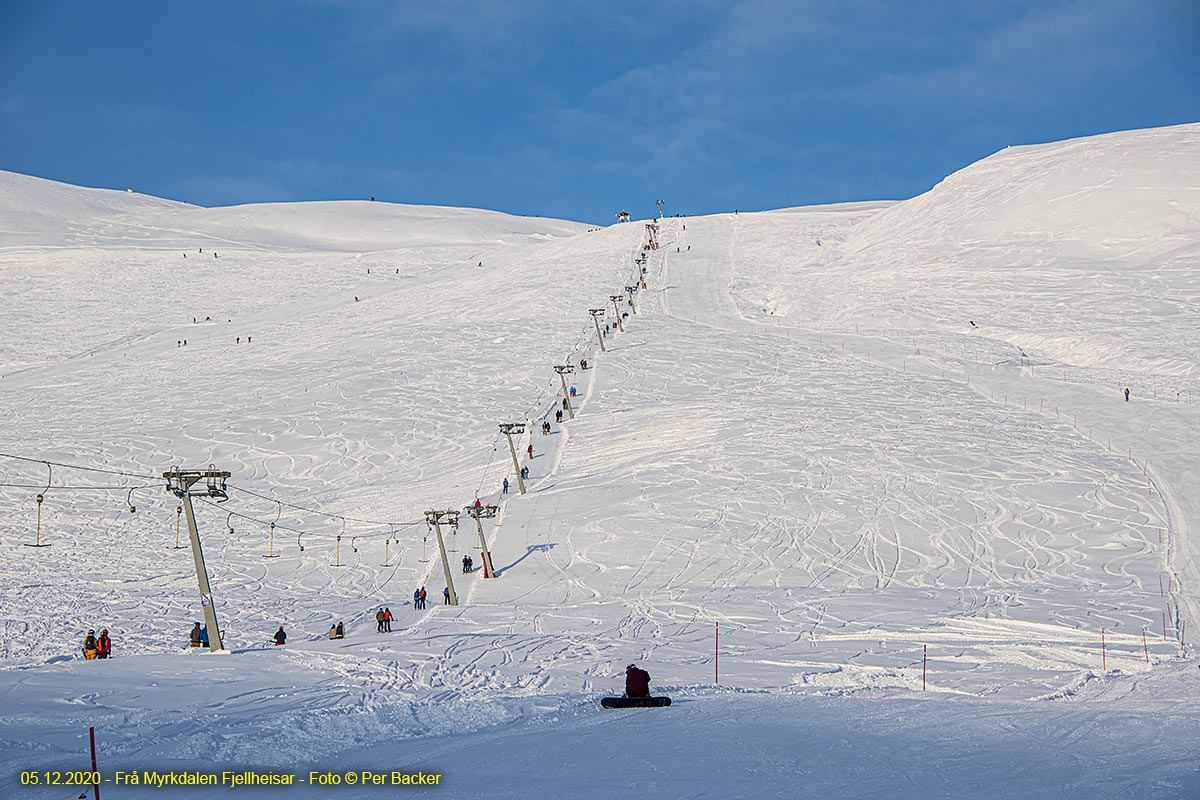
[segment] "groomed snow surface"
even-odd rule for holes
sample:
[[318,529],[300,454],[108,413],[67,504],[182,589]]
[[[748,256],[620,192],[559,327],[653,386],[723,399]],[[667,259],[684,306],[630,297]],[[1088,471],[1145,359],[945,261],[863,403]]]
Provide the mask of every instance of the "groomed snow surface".
[[[875,797],[1192,798],[1200,796],[1200,669],[1185,626],[1195,625],[1200,474],[1200,125],[1009,149],[955,174],[914,200],[663,220],[635,304],[600,354],[590,314],[641,276],[644,222],[604,228],[471,210],[356,202],[205,208],[0,173],[0,453],[113,469],[124,476],[54,467],[0,457],[4,558],[0,563],[0,796],[75,797],[68,787],[20,787],[20,770],[87,769],[87,726],[96,726],[101,770],[441,771],[441,785],[418,791],[450,797]],[[187,630],[201,615],[189,549],[175,549],[176,503],[155,474],[211,464],[232,471],[230,501],[196,505],[228,654],[186,649]],[[422,512],[468,505],[477,496],[502,508],[485,528],[500,577],[482,578],[473,522],[445,534],[461,606],[441,606],[442,569]],[[648,669],[669,710],[600,711],[630,661]],[[530,421],[517,449],[531,473],[527,496],[499,493],[512,463],[496,423]],[[103,798],[237,796],[226,789],[103,786]],[[261,796],[382,797],[395,788],[303,785]],[[78,654],[84,631],[110,629],[116,658],[86,663]],[[578,417],[557,425],[562,390],[552,364],[593,365],[568,376]],[[396,614],[391,634],[374,632],[379,606]],[[430,609],[413,611],[412,590],[426,585]],[[285,648],[268,646],[278,624],[291,635]],[[43,548],[32,548],[39,491]],[[348,626],[343,642],[325,638],[335,621]]]

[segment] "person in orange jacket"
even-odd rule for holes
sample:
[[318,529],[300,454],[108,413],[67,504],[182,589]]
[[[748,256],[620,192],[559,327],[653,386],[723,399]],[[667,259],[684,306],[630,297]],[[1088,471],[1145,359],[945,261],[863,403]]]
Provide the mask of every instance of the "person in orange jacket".
[[112,644],[107,629],[102,629],[97,641],[97,659],[107,659],[111,656]]

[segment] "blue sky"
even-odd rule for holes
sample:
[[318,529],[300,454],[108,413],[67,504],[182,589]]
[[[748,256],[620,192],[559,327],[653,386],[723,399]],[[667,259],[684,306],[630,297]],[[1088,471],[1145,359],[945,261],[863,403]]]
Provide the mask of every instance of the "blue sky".
[[618,209],[649,217],[661,196],[669,213],[699,213],[914,196],[949,173],[1006,146],[1117,130],[1200,121],[1200,3],[1195,0],[978,0],[752,0],[724,2],[662,0],[644,5],[554,1],[261,0],[191,3],[0,0],[0,168],[81,184],[125,188],[207,205],[263,201],[355,198],[479,207],[607,223]]

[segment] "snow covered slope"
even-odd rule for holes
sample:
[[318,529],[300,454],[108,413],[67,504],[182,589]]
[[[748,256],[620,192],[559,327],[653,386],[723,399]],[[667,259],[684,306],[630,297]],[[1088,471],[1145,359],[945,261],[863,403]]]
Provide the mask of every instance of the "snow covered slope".
[[553,219],[522,217],[484,210],[355,201],[257,204],[216,208],[204,208],[128,192],[86,188],[0,171],[0,248],[27,245],[74,247],[179,249],[233,247],[260,250],[365,252],[410,247],[480,246],[573,235],[587,229],[586,225]]
[[[1122,230],[1171,263],[1159,269],[1126,240],[1114,262],[1089,261],[1096,233],[1065,217],[1029,217],[1038,241],[992,228],[986,204],[1048,174],[1059,193],[1079,150],[1123,186],[1194,146],[1194,126],[1082,140],[1033,169],[1020,155],[911,201],[664,220],[634,308],[599,353],[589,309],[606,308],[640,275],[641,223],[570,235],[571,223],[462,215],[479,234],[451,220],[389,231],[372,204],[321,205],[129,211],[109,236],[95,225],[69,250],[27,246],[0,253],[3,316],[0,451],[133,473],[133,477],[56,468],[42,508],[43,549],[28,548],[46,465],[0,459],[6,560],[0,561],[0,691],[12,699],[0,716],[0,791],[16,795],[16,770],[74,765],[81,728],[97,725],[104,767],[200,769],[211,754],[223,764],[294,770],[427,767],[446,773],[446,796],[795,796],[797,786],[856,796],[1188,797],[1200,789],[1188,748],[1200,732],[1185,625],[1196,613],[1200,414],[1180,362],[1200,346],[1196,328],[1156,312],[1163,298],[1188,306],[1194,275],[1183,259],[1200,241],[1177,219],[1173,251],[1156,250],[1162,230],[1143,220]],[[190,552],[174,549],[176,503],[154,476],[171,465],[230,468],[231,500],[197,507],[229,656],[200,655],[180,647],[198,609]],[[442,569],[422,512],[464,506],[477,496],[502,508],[486,531],[500,578],[453,572],[461,606],[441,607]],[[599,713],[593,703],[636,660],[678,704],[658,713]],[[520,421],[534,430],[515,443],[531,473],[527,496],[500,493],[512,462],[496,423]],[[75,657],[82,629],[103,624],[115,633],[118,659],[86,664]],[[560,425],[557,363],[595,367],[569,376],[578,417]],[[132,233],[178,213],[208,220],[141,241]],[[445,531],[452,564],[476,547],[473,525]],[[393,633],[376,633],[371,622],[382,604],[398,614]],[[206,242],[189,241],[186,260],[173,237],[204,228]],[[425,584],[431,609],[414,612],[408,598]],[[266,646],[279,623],[292,633],[287,648]],[[343,642],[324,638],[339,619],[350,629]]]

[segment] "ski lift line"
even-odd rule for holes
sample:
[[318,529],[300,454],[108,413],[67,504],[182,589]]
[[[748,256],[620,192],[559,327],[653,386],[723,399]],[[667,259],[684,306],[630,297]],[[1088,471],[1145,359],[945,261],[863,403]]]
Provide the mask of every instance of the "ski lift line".
[[421,523],[424,520],[402,521],[394,521],[359,518],[341,514],[333,513],[280,500],[239,486],[229,485],[228,488],[277,505],[283,507],[312,514],[323,517],[362,524],[384,526],[395,525],[401,528],[407,527]]
[[160,476],[94,467],[80,465],[35,458],[0,452],[0,457],[30,463],[34,463],[69,469],[144,479],[158,481]]
[[[227,522],[229,517],[245,520],[269,529],[273,522],[252,515],[235,511],[231,511],[203,497],[195,497],[195,501],[202,503],[227,514]],[[284,531],[302,536],[306,535],[311,537],[326,538],[335,538],[343,533],[327,534],[292,527],[274,522],[275,530]],[[423,521],[419,520],[402,526],[391,522],[388,530],[378,533],[356,534],[354,538],[375,539],[380,537],[387,538],[395,538],[395,532]]]
[[41,484],[0,483],[0,488],[35,489],[47,490],[51,489],[57,492],[68,491],[130,491],[160,488],[161,483],[134,486],[124,485],[85,485],[81,486],[59,485],[51,485],[47,488]]

